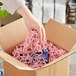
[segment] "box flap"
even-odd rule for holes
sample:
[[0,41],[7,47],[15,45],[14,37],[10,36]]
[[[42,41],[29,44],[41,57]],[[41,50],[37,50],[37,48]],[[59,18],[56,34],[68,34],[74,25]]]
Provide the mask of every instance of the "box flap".
[[71,49],[76,42],[76,31],[64,25],[59,23],[54,20],[50,19],[48,23],[47,23],[45,27],[47,38],[48,40],[54,43],[60,47],[68,51],[71,50]]
[[20,19],[15,21],[11,23],[4,26],[5,27],[0,28],[0,43],[2,46],[5,52],[6,51],[7,53],[8,50],[5,50],[10,48],[14,46],[15,46],[20,43],[24,40],[27,33],[27,31],[24,20],[23,19],[23,18]]
[[26,65],[22,63],[16,59],[9,55],[3,51],[0,51],[0,57],[4,60],[12,65],[18,69],[23,70],[30,70],[32,71],[35,70]]
[[49,63],[38,69],[38,70],[41,69],[45,68],[54,64],[62,60],[75,53],[76,53],[76,50],[72,50],[74,51],[71,51],[64,55],[53,61]]

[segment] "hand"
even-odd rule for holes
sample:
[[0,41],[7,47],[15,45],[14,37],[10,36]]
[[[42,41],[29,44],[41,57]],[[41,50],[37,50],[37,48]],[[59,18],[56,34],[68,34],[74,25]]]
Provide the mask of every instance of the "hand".
[[28,8],[24,5],[22,7],[17,10],[17,14],[18,13],[23,17],[27,28],[29,32],[30,35],[30,31],[33,29],[36,29],[38,32],[40,36],[40,40],[43,41],[45,41],[46,37],[44,28],[42,24],[32,15]]
[[43,25],[37,21],[37,20],[34,16],[30,15],[32,16],[26,17],[24,15],[23,19],[24,18],[26,26],[29,32],[30,33],[32,29],[36,29],[38,32],[40,36],[40,40],[43,41],[45,41],[45,31]]

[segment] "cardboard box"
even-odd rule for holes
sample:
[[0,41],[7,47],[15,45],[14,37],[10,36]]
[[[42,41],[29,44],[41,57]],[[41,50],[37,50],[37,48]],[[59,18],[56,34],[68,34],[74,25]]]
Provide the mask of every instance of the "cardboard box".
[[73,46],[76,42],[76,31],[69,28],[64,25],[57,22],[51,19],[49,21],[46,25],[45,28],[47,36],[47,39],[59,46],[64,49],[70,52],[67,53],[67,54],[55,60],[48,64],[37,70],[35,70],[29,67],[17,60],[11,56],[11,54],[16,45],[17,45],[22,42],[24,41],[25,37],[27,34],[27,30],[23,19],[22,18],[18,20],[6,25],[7,26],[5,26],[1,28],[0,29],[0,43],[2,46],[4,50],[5,51],[0,51],[0,57],[4,59],[4,76],[68,76],[69,74],[69,60],[68,56],[76,52],[76,50],[72,51],[70,51]]

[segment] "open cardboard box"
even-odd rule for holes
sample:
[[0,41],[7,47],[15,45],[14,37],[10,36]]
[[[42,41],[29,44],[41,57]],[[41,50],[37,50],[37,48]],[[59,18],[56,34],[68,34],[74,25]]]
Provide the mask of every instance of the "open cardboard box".
[[69,74],[69,60],[68,56],[76,52],[76,50],[72,51],[70,51],[73,46],[76,42],[76,31],[67,27],[66,26],[55,21],[51,19],[49,21],[46,25],[45,28],[48,41],[49,40],[60,47],[70,52],[68,52],[68,53],[61,57],[55,60],[39,69],[35,70],[29,67],[17,60],[11,56],[11,54],[16,45],[17,45],[22,42],[24,41],[26,34],[27,36],[27,31],[23,18],[20,19],[15,21],[1,28],[0,29],[0,43],[2,46],[4,51],[0,51],[0,56],[3,60],[4,58],[4,76],[68,76]]

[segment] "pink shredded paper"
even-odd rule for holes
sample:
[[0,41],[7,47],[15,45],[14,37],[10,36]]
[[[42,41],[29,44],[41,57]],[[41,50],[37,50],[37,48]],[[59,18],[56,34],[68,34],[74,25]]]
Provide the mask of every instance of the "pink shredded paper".
[[37,69],[45,65],[46,64],[47,64],[52,61],[53,61],[63,55],[67,53],[66,51],[57,46],[50,42],[46,40],[46,41],[41,43],[40,40],[40,38],[38,32],[36,30],[32,30],[34,31],[31,31],[31,35],[28,35],[23,43],[20,44],[20,47],[17,47],[16,45],[16,47],[12,53],[13,57],[17,59],[23,63],[34,69]]

